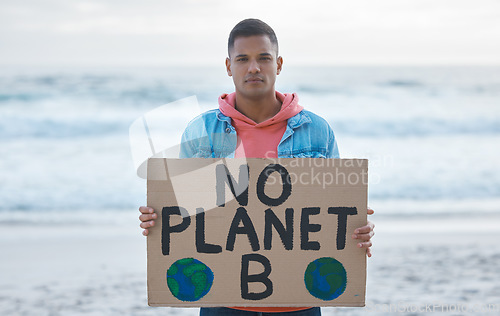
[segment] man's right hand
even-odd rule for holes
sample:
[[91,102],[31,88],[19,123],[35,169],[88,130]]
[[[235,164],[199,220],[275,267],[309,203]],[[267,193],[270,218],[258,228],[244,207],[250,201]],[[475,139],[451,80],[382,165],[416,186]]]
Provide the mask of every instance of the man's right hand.
[[140,227],[144,229],[142,233],[145,237],[149,234],[148,228],[154,226],[155,222],[154,223],[154,219],[157,219],[157,215],[152,208],[146,206],[142,206],[138,209],[141,213],[140,217],[139,215],[140,222],[141,220]]

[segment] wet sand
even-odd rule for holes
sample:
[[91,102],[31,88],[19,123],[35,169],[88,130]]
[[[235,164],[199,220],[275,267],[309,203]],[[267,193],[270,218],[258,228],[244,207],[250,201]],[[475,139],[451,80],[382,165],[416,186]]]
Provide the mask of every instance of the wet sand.
[[[136,220],[132,219],[115,225],[61,224],[0,224],[1,275],[0,294],[0,315],[198,315],[198,309],[153,308],[147,305],[146,279],[146,240],[140,233]],[[499,217],[487,217],[464,219],[437,218],[426,220],[411,217],[401,221],[383,217],[371,218],[377,223],[373,254],[368,263],[367,295],[365,308],[323,308],[323,315],[378,315],[397,314],[420,315],[500,315],[500,276]]]

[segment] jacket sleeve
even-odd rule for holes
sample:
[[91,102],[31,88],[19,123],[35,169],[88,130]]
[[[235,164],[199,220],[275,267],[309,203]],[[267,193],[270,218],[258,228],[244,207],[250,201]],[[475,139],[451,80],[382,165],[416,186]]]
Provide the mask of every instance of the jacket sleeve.
[[184,131],[181,138],[180,149],[179,158],[190,158],[194,157],[195,153],[195,149],[196,147],[194,143],[193,145],[193,140],[188,140],[187,134],[189,133],[188,128],[190,127],[187,127]]
[[327,154],[327,158],[340,158],[337,144],[335,136],[333,131],[330,126],[329,129],[329,134],[330,134],[329,138]]
[[211,156],[211,141],[207,133],[204,115],[203,114],[194,118],[187,126],[182,134],[180,147],[179,158],[193,158],[198,157],[207,158]]

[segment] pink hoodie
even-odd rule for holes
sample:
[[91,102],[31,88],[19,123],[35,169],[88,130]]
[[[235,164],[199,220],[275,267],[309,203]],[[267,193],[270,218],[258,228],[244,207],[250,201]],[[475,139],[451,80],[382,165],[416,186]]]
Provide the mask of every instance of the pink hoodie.
[[235,128],[238,137],[235,158],[247,157],[248,158],[277,158],[277,148],[286,129],[288,119],[299,113],[304,108],[298,104],[298,97],[295,93],[291,94],[285,93],[284,95],[276,90],[276,96],[282,103],[281,110],[273,117],[265,121],[258,124],[235,109],[235,93],[228,94],[224,94],[219,97],[219,108],[222,113],[232,119],[232,124]]
[[[282,103],[281,110],[273,117],[265,121],[258,124],[235,109],[235,93],[228,94],[224,94],[219,97],[219,108],[222,113],[232,119],[232,124],[235,128],[238,137],[235,158],[240,158],[244,157],[251,158],[277,158],[277,148],[286,129],[288,119],[299,113],[304,108],[298,104],[298,97],[295,93],[291,94],[283,94],[276,91],[276,96]],[[248,311],[263,312],[287,312],[304,310],[311,307],[232,307],[230,308]]]

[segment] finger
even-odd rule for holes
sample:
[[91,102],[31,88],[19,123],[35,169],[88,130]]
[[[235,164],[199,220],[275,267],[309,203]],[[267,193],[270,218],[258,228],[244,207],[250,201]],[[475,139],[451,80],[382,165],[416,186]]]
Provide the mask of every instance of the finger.
[[367,233],[375,228],[375,224],[369,221],[368,220],[367,225],[360,227],[356,229],[355,229],[354,233],[356,234],[360,234]]
[[374,210],[369,207],[367,209],[367,214],[370,215],[374,214]]
[[157,214],[155,213],[151,214],[141,214],[139,217],[140,221],[145,222],[143,221],[148,221],[153,220],[157,218]]
[[373,222],[369,221],[368,220],[367,225],[371,227],[371,231],[372,230],[375,228],[375,224]]
[[356,229],[355,228],[354,234],[364,234],[368,233],[372,230],[371,226],[367,225],[360,227]]
[[358,248],[368,248],[372,246],[372,245],[371,241],[366,241],[368,242],[362,242],[357,244]]
[[365,234],[353,234],[352,237],[353,239],[357,239],[365,241],[369,241],[374,235],[375,234],[374,231],[370,231],[369,233]]
[[368,257],[371,257],[372,256],[371,249],[372,248],[367,248],[366,253]]
[[145,206],[141,206],[139,209],[140,212],[144,214],[149,214],[154,213],[154,210],[152,208]]
[[148,221],[140,223],[140,227],[142,228],[146,228],[153,227],[155,223],[154,221]]
[[149,232],[148,229],[144,229],[142,233],[144,236],[147,236]]

